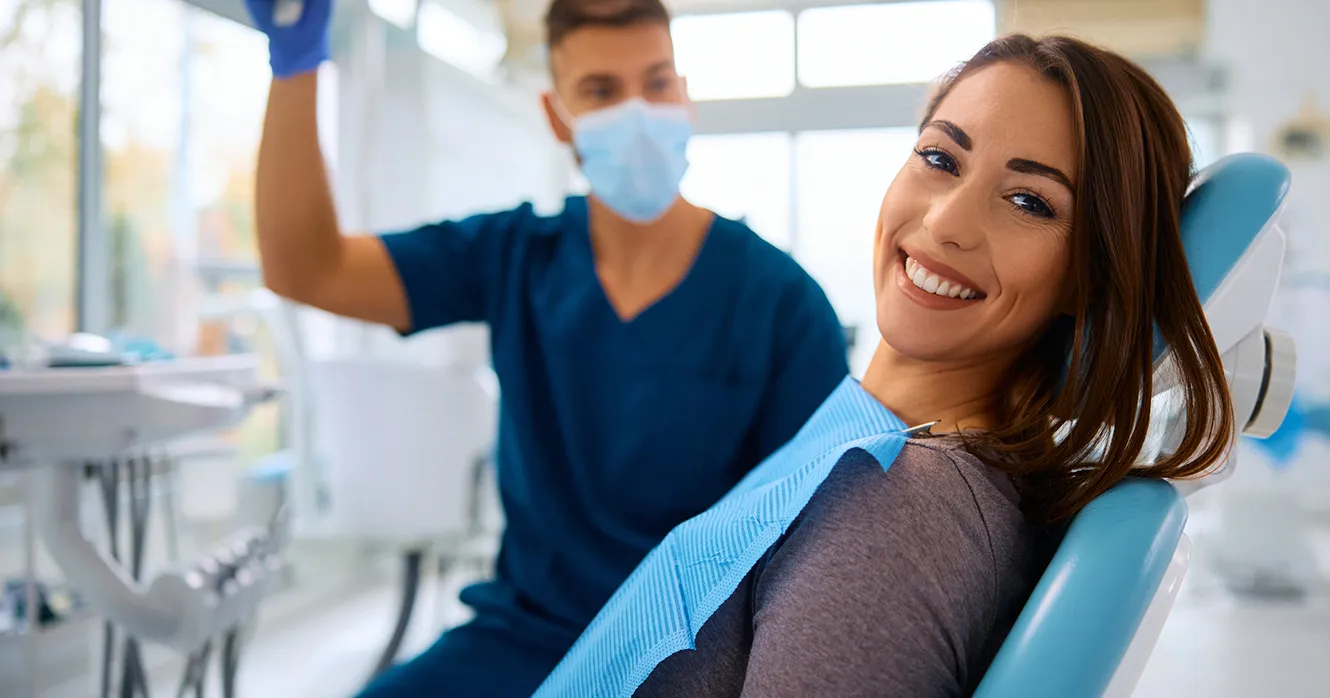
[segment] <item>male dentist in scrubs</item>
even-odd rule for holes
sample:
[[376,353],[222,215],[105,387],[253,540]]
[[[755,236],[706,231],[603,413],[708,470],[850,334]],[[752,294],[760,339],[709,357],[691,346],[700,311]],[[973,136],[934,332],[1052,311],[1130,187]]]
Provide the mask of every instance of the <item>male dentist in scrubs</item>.
[[337,220],[316,133],[316,67],[328,57],[329,0],[306,0],[301,18],[293,27],[274,27],[271,0],[246,0],[257,26],[269,36],[273,75],[257,175],[257,225],[265,282],[277,293],[310,306],[415,333],[457,322],[484,321],[491,327],[493,361],[503,392],[496,470],[506,521],[494,580],[464,589],[460,600],[475,610],[475,620],[445,633],[426,653],[378,678],[363,698],[410,696],[523,697],[534,691],[621,582],[674,525],[705,510],[760,461],[788,440],[849,371],[842,329],[823,291],[794,261],[745,226],[693,205],[678,196],[692,116],[683,81],[676,73],[667,11],[659,0],[555,0],[545,17],[554,85],[543,101],[555,137],[572,146],[592,190],[589,197],[570,197],[559,215],[538,216],[530,205],[378,235],[344,236]]

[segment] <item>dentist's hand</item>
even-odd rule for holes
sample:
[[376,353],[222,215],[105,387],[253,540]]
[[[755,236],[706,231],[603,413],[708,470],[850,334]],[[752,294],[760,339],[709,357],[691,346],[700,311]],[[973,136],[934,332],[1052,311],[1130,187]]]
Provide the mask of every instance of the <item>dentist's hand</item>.
[[244,0],[247,8],[257,28],[269,37],[270,63],[275,78],[287,78],[317,69],[321,63],[329,58],[329,30],[333,0],[300,0],[303,5],[298,21],[288,26],[278,26],[274,19],[274,10],[279,0]]

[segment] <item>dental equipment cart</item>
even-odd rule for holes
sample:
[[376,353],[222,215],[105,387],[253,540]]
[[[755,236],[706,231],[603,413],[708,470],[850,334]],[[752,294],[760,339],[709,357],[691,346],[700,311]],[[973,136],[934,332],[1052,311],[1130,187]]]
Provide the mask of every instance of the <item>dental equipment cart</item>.
[[[279,564],[290,530],[283,510],[269,524],[235,533],[202,559],[159,572],[150,582],[141,581],[155,452],[177,438],[235,427],[255,405],[275,397],[277,390],[258,384],[258,357],[245,355],[171,360],[122,365],[0,370],[0,472],[14,473],[27,481],[29,535],[26,568],[34,570],[37,537],[91,613],[105,618],[101,695],[111,694],[111,656],[117,634],[122,636],[120,684],[115,693],[132,698],[149,694],[139,643],[149,640],[188,655],[181,694],[203,695],[203,680],[214,643],[219,643],[223,692],[233,695],[240,640],[239,630],[254,614]],[[15,686],[0,681],[0,693],[15,698],[36,698],[35,660],[40,633],[34,581],[28,579],[27,630],[18,636],[28,656],[29,675]],[[85,483],[100,483],[108,521],[109,550],[100,550],[81,529],[80,504]],[[128,489],[129,549],[121,552],[116,532],[123,484]]]

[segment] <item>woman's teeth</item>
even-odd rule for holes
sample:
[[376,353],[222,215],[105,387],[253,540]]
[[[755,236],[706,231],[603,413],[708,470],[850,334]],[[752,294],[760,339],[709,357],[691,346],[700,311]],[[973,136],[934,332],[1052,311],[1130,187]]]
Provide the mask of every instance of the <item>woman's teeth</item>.
[[978,296],[977,292],[930,271],[911,258],[906,255],[905,264],[905,270],[907,275],[916,286],[930,293],[941,296],[962,299],[970,299]]

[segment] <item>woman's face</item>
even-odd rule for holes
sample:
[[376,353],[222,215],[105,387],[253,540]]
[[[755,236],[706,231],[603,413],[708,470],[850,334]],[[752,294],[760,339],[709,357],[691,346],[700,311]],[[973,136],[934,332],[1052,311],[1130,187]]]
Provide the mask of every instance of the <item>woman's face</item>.
[[1068,91],[1021,65],[1004,63],[984,68],[958,82],[922,130],[912,157],[894,180],[882,201],[874,250],[878,325],[885,342],[898,352],[915,360],[968,362],[1020,352],[1062,309],[1070,259],[1069,237],[1075,208],[1074,192],[1080,164]]

